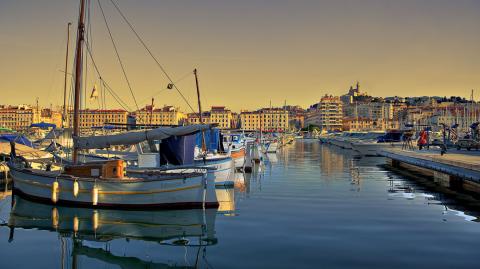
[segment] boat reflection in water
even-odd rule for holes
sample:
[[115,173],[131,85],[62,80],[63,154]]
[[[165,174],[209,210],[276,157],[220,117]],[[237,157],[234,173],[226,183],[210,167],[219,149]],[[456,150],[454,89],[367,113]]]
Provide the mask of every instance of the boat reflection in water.
[[[13,196],[14,201],[8,224],[10,228],[10,241],[14,240],[14,228],[44,230],[60,233],[62,243],[62,264],[64,259],[64,249],[71,249],[72,261],[72,268],[79,268],[76,261],[82,257],[94,258],[96,263],[101,262],[120,266],[120,268],[130,268],[134,267],[149,268],[175,268],[204,267],[206,247],[218,243],[215,234],[215,220],[218,209],[205,209],[154,211],[139,211],[97,210],[82,208],[59,207],[31,202],[17,196]],[[96,244],[101,243],[107,244],[111,241],[118,239],[148,241],[164,245],[173,251],[180,251],[182,255],[174,255],[182,258],[173,262],[171,256],[167,257],[165,262],[161,261],[157,263],[150,260],[145,261],[138,257],[125,255],[117,256],[106,247],[91,247]],[[64,240],[68,241],[71,237],[72,247],[64,248]],[[202,251],[203,255],[198,254]]]
[[235,189],[231,187],[217,187],[216,189],[216,193],[217,199],[219,204],[218,213],[222,214],[226,216],[235,216]]
[[278,162],[278,158],[277,154],[273,153],[267,153],[266,156],[269,162],[272,163],[276,163]]
[[244,192],[246,183],[245,182],[245,173],[241,172],[242,173],[235,173],[234,181],[234,185],[240,192]]

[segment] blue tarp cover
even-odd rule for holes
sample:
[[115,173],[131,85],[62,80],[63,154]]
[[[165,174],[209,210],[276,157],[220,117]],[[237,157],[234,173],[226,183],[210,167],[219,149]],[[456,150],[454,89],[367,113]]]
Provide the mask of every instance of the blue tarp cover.
[[109,125],[105,125],[103,126],[93,126],[92,129],[100,129],[111,130],[119,128],[117,126]]
[[190,136],[175,137],[171,137],[162,141],[160,145],[160,159],[161,165],[169,164],[176,165],[192,165],[194,162],[194,154],[195,142],[196,138],[195,135],[188,135]]
[[[220,130],[218,129],[212,129],[204,132],[205,136],[205,141],[207,150],[210,151],[219,150],[220,144]],[[202,134],[203,133],[199,132],[195,135],[195,143],[200,149],[202,146]]]
[[9,141],[13,141],[19,144],[22,144],[26,146],[33,147],[33,143],[27,138],[23,135],[9,134],[1,134],[0,136],[0,140],[11,142]]
[[56,127],[56,125],[54,124],[42,122],[40,123],[34,123],[29,126],[32,127],[36,127],[44,129],[53,128],[55,129]]
[[380,136],[377,142],[383,143],[390,142],[398,142],[402,141],[403,132],[388,132],[388,133],[382,136]]

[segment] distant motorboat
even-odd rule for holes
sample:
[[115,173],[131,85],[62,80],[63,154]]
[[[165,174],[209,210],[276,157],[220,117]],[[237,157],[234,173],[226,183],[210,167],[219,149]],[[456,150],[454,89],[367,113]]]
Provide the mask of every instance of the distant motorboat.
[[[403,133],[400,131],[390,131],[385,134],[381,136],[378,136],[374,138],[363,140],[355,141],[351,143],[352,149],[358,152],[362,155],[367,156],[377,156],[379,150],[393,148],[399,148],[403,146],[402,137]],[[378,133],[373,133],[373,136],[378,135]]]

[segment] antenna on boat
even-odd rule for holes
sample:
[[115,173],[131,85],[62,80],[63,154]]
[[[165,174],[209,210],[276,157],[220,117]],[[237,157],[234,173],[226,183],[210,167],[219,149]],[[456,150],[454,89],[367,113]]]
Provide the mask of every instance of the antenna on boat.
[[[75,77],[74,100],[74,104],[73,127],[73,138],[79,137],[79,122],[80,98],[82,71],[82,52],[84,40],[84,34],[85,26],[84,22],[85,18],[85,0],[80,0],[80,11],[78,24],[77,35],[77,42],[75,60],[76,65],[75,68]],[[74,139],[73,161],[74,165],[78,163],[78,150]]]
[[69,49],[70,31],[70,27],[72,23],[68,21],[67,28],[67,35],[66,54],[65,62],[64,81],[64,96],[63,107],[62,124],[62,128],[65,128],[67,124],[68,115],[67,114],[67,85],[68,65]]
[[[198,104],[199,114],[199,118],[200,124],[203,124],[202,115],[201,102],[199,85],[197,71],[196,67],[193,72],[195,76],[196,87],[197,93]],[[204,132],[202,129],[202,151],[204,152],[206,151],[205,138]]]

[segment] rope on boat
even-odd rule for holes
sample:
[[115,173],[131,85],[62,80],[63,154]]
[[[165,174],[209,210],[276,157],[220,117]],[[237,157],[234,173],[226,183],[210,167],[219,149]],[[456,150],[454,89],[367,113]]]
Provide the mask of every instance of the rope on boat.
[[102,6],[100,2],[100,0],[96,0],[100,8],[106,27],[116,55],[123,73],[124,77],[126,81],[130,92],[134,101],[137,110],[139,110],[139,107],[131,86],[131,84],[126,73],[124,65],[119,53],[115,42],[108,23]]
[[129,27],[135,35],[139,41],[149,54],[163,73],[170,83],[177,91],[189,107],[194,113],[196,112],[182,93],[172,79],[168,74],[164,68],[153,54],[142,38],[140,36],[133,26],[120,9],[118,5],[113,0],[109,0],[114,6],[125,22]]

